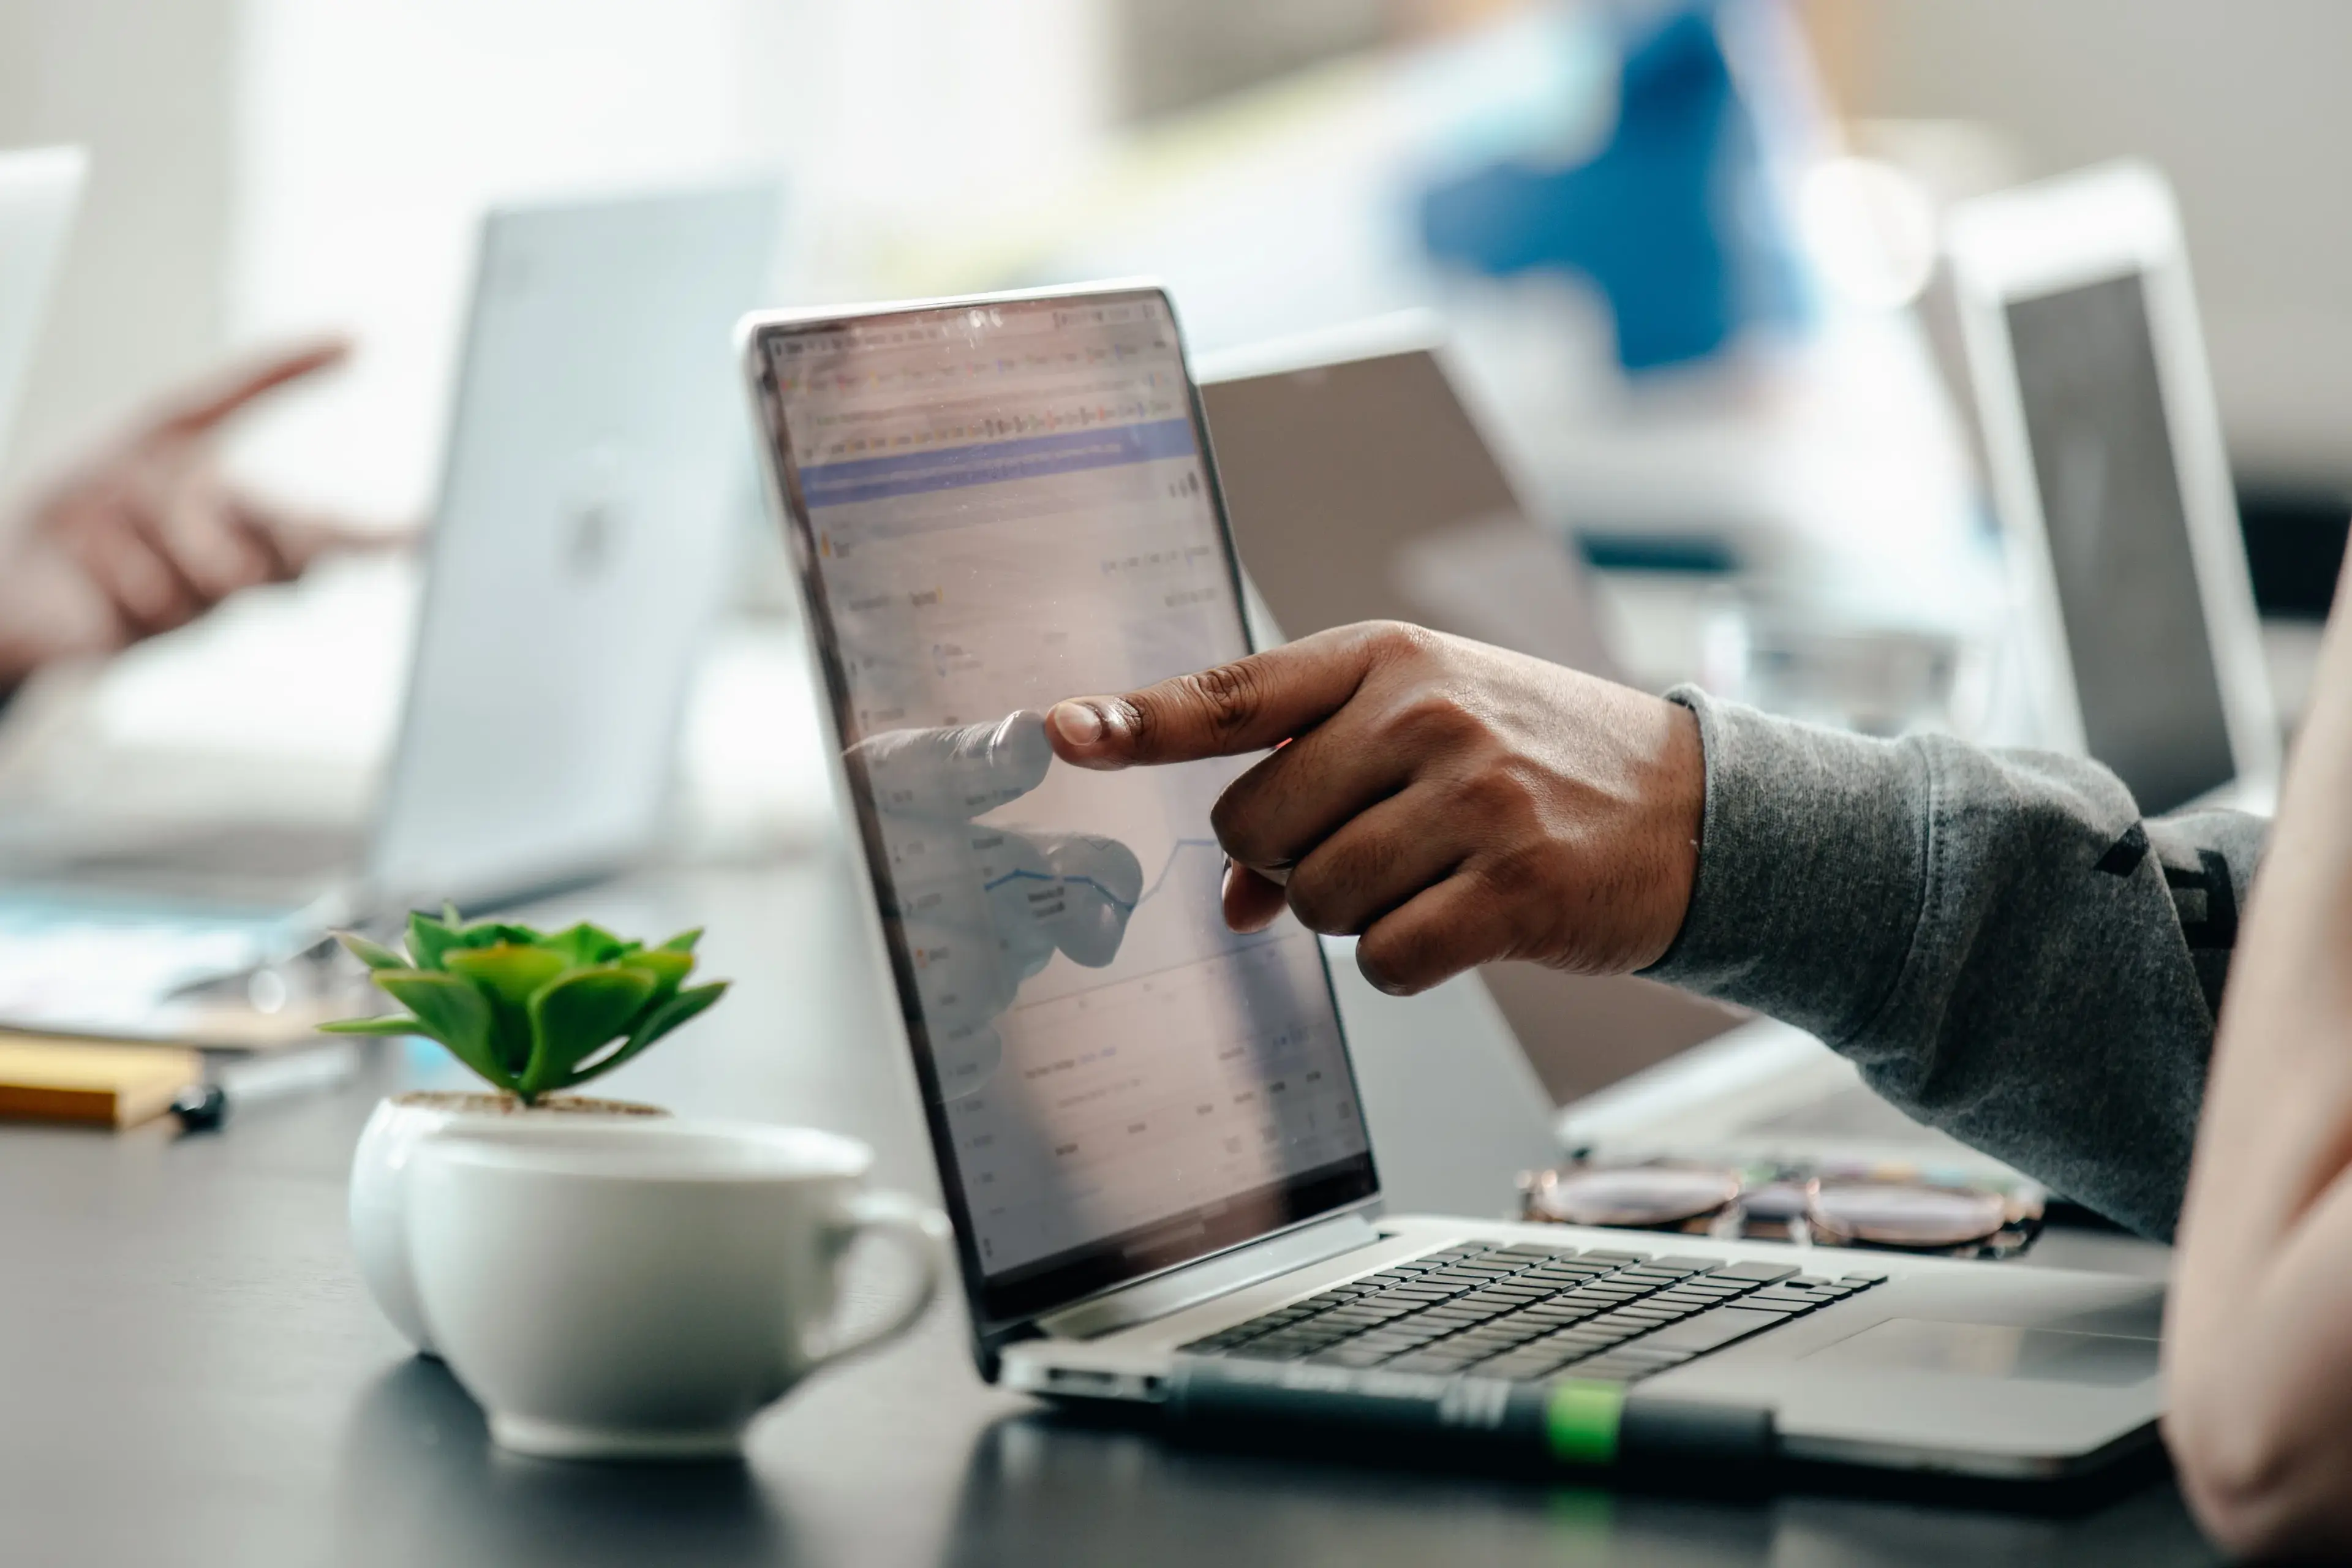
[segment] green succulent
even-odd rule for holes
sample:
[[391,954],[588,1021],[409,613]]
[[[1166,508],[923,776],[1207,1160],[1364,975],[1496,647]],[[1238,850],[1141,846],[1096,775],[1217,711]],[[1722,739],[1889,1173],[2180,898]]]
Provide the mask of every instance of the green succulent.
[[409,1009],[409,1014],[344,1020],[320,1026],[329,1032],[360,1035],[422,1035],[436,1040],[483,1079],[529,1104],[616,1068],[717,1002],[729,987],[723,981],[685,989],[700,930],[688,931],[652,949],[583,922],[550,935],[521,924],[494,921],[463,922],[453,906],[439,920],[419,911],[410,917],[404,954],[352,932],[338,933],[343,947],[369,968],[372,983]]

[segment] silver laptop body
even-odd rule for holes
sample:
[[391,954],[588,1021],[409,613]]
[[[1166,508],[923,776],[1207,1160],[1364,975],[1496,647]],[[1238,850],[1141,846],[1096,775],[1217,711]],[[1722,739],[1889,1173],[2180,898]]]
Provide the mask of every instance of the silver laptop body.
[[[2160,1288],[2134,1279],[1837,1249],[1387,1214],[1320,944],[1291,921],[1245,938],[1222,927],[1207,806],[1241,763],[1085,774],[1050,762],[1037,710],[1058,696],[1118,689],[1245,651],[1239,574],[1171,307],[1150,284],[1087,289],[748,318],[740,332],[776,502],[797,557],[858,851],[866,865],[957,1240],[980,1369],[993,1381],[1055,1398],[1162,1405],[1179,1422],[1491,1445],[1573,1465],[1681,1455],[1788,1458],[2008,1478],[2056,1478],[2147,1447],[2156,1435]],[[1551,1325],[1504,1345],[1541,1310]]]

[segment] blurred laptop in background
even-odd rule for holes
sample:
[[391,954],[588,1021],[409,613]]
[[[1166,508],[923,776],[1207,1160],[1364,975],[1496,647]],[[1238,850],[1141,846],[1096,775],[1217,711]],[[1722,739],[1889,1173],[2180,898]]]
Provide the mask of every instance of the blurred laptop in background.
[[15,836],[0,881],[0,1025],[111,1033],[208,1035],[212,1026],[168,1000],[194,984],[281,961],[313,944],[327,928],[446,899],[478,909],[620,870],[654,847],[666,816],[678,721],[696,655],[722,600],[748,444],[730,370],[730,329],[763,289],[778,223],[779,194],[769,184],[501,208],[486,217],[404,712],[387,780],[364,833],[229,821],[163,832],[65,815]]
[[2025,649],[2043,743],[2092,756],[2113,770],[2151,816],[2195,803],[2271,810],[2283,762],[2280,727],[2261,647],[2259,621],[2178,212],[2165,178],[2145,163],[2113,163],[1958,205],[1950,217],[1951,275],[1992,490],[2022,614]]
[[1252,582],[1287,637],[1373,617],[1411,620],[1614,679],[1623,679],[1604,639],[1580,561],[1562,539],[1535,525],[1438,356],[1436,319],[1410,312],[1349,329],[1212,357],[1202,367],[1202,392],[1240,548]]

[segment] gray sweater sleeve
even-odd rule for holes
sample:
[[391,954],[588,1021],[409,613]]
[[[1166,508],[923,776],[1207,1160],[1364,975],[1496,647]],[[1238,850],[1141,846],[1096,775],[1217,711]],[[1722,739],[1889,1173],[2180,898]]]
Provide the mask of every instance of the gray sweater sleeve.
[[2143,822],[2126,788],[2094,762],[2033,752],[1982,750],[1943,736],[1877,741],[1770,717],[1684,688],[1670,694],[1698,715],[1706,754],[1706,793],[1699,872],[1683,930],[1649,975],[1804,1027],[1856,1062],[1872,1086],[1895,1104],[2145,1235],[2170,1237],[2182,1196],[2221,986],[2265,822],[2236,812],[2200,811]]

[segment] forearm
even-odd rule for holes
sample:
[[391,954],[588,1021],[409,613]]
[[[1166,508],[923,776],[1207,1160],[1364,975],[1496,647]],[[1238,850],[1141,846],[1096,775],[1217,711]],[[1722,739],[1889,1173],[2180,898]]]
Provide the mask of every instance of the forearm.
[[2286,787],[2274,848],[2249,912],[2243,955],[2223,1015],[2181,1237],[2182,1250],[2166,1338],[2173,1409],[2167,1434],[2199,1514],[2225,1543],[2244,1552],[2337,1554],[2352,1544],[2352,626],[2339,603]]
[[1987,752],[1939,736],[1885,742],[1800,725],[1686,692],[1676,695],[1699,713],[1706,757],[1706,805],[1698,878],[1681,934],[1650,975],[1798,1024],[1856,1061],[1874,1088],[1902,1108],[2147,1235],[2169,1236],[2179,1210],[2240,895],[2260,840],[2261,824],[2231,813],[2206,813],[2143,826],[2127,791],[2095,763],[2039,753]]

